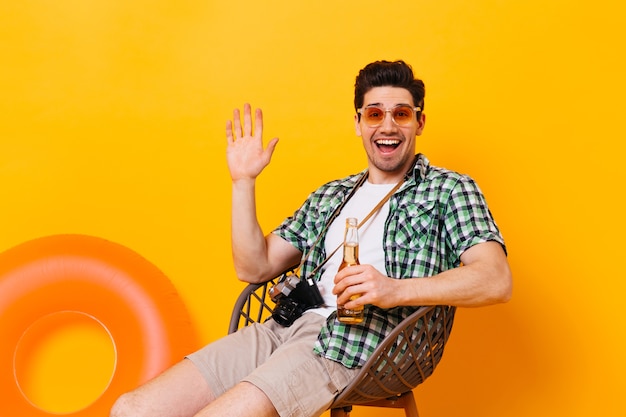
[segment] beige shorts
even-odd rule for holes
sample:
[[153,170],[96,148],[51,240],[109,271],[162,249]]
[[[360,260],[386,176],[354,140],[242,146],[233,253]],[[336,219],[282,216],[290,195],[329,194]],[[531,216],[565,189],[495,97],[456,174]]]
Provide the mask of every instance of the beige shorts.
[[315,313],[306,313],[289,327],[284,327],[271,320],[264,323],[251,325],[212,343],[186,357],[191,360],[203,375],[215,396],[219,396],[238,383],[244,381],[252,383],[264,392],[272,402],[281,417],[307,417],[318,416],[327,410],[337,394],[341,392],[359,370],[349,369],[339,363],[323,358],[313,352],[313,347],[321,328],[325,322],[325,318]]

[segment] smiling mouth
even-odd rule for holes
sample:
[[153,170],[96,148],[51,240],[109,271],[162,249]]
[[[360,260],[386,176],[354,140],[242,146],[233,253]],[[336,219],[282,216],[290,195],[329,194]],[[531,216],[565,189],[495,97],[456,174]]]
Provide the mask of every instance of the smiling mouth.
[[385,153],[387,152],[391,152],[397,148],[401,143],[401,141],[400,140],[392,139],[379,139],[381,140],[376,140],[375,143],[379,150],[380,150]]

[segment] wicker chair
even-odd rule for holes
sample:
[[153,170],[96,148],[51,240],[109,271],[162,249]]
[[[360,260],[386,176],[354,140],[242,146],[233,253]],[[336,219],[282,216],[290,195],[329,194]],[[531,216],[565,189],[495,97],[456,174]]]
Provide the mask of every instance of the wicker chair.
[[[412,390],[430,376],[442,357],[445,345],[452,329],[455,308],[450,306],[432,306],[420,308],[401,322],[382,342],[354,379],[335,399],[331,407],[331,417],[349,417],[353,405],[398,408],[404,408],[406,417],[415,417],[419,416]],[[276,283],[277,278],[264,284],[248,284],[239,296],[233,310],[229,327],[229,333],[235,332],[239,328],[255,322],[262,322],[270,317],[273,306],[268,293],[270,287]]]

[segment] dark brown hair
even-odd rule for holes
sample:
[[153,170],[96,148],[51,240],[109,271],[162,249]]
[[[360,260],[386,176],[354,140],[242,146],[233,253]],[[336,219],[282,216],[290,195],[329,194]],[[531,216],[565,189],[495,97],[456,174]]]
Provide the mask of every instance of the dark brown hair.
[[391,62],[382,60],[370,63],[361,70],[356,78],[354,103],[356,109],[362,108],[364,101],[364,96],[371,88],[387,86],[403,88],[407,89],[411,94],[415,105],[424,108],[425,87],[423,81],[415,78],[411,66],[401,60]]

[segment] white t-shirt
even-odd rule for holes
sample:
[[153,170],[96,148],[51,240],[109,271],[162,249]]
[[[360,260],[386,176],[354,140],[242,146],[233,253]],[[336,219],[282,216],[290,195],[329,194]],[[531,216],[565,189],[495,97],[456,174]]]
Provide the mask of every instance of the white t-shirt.
[[[345,229],[345,219],[349,217],[356,217],[359,224],[396,184],[372,184],[366,180],[346,204],[328,229],[325,240],[325,249],[327,256],[331,253],[343,242]],[[379,271],[386,275],[383,242],[385,221],[389,212],[389,200],[358,230],[359,238],[359,263],[364,264],[369,264],[373,266]],[[326,263],[320,280],[317,284],[324,299],[326,306],[309,310],[306,312],[314,312],[326,317],[336,310],[336,295],[331,293],[334,286],[334,278],[343,259],[343,250],[339,249]]]

